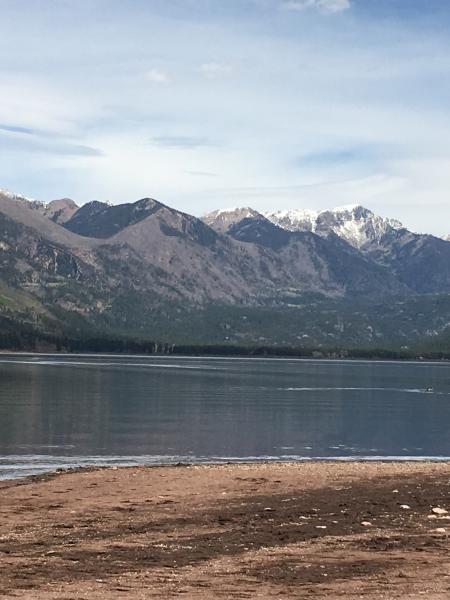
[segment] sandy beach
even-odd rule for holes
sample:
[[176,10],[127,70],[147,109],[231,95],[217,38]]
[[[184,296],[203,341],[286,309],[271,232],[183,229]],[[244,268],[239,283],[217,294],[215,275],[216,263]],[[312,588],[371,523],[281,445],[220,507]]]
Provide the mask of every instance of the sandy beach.
[[450,514],[450,463],[316,463],[306,462],[209,466],[191,466],[81,470],[0,483],[0,597],[47,600],[180,598],[366,598],[447,599],[450,595]]

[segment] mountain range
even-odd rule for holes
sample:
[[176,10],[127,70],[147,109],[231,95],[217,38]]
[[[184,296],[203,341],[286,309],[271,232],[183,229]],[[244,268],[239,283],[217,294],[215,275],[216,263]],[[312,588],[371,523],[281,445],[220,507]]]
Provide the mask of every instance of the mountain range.
[[450,241],[409,231],[397,221],[380,217],[358,204],[320,212],[296,210],[261,213],[251,208],[219,210],[199,218],[171,208],[152,198],[116,205],[94,201],[80,206],[66,197],[46,204],[2,189],[0,193],[0,316],[4,325],[18,323],[60,335],[109,335],[159,339],[169,342],[256,344],[309,344],[319,346],[399,346],[446,342],[450,329]]

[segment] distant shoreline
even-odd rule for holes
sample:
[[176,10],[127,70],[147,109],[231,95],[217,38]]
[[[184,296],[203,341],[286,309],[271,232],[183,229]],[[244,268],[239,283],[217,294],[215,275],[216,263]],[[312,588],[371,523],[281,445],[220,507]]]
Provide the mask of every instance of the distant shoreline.
[[378,356],[376,353],[373,357],[353,355],[344,357],[332,356],[317,356],[289,354],[255,354],[217,353],[213,354],[203,353],[151,353],[88,351],[73,352],[65,351],[33,351],[0,349],[0,356],[8,355],[17,356],[56,356],[61,357],[66,356],[103,357],[121,357],[132,356],[142,358],[159,358],[212,359],[261,360],[277,360],[282,359],[291,360],[325,362],[372,362],[387,363],[391,362],[426,363],[436,363],[440,364],[450,362],[450,357],[434,357],[422,356],[418,357],[408,356],[401,356],[390,358]]

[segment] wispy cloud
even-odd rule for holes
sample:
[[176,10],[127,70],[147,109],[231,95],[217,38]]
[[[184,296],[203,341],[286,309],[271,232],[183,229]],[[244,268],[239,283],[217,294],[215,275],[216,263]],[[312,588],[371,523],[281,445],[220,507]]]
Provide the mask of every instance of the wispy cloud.
[[315,9],[324,14],[335,14],[350,9],[351,5],[350,0],[290,0],[283,3],[283,8],[287,10],[296,11],[303,11],[309,9]]
[[167,84],[171,81],[169,74],[164,70],[156,68],[153,68],[146,72],[145,76],[147,80],[153,83],[162,85]]
[[0,123],[0,132],[20,133],[21,134],[31,135],[34,134],[34,130],[30,128],[19,126]]
[[231,65],[225,63],[211,62],[207,62],[209,63],[204,63],[199,67],[199,71],[208,79],[218,79],[229,75],[232,73],[233,69]]
[[39,154],[46,155],[51,154],[55,156],[80,156],[89,157],[102,156],[103,152],[99,149],[88,145],[76,143],[74,140],[64,138],[51,133],[47,134],[42,132],[36,133],[32,129],[18,126],[0,125],[0,132],[1,150],[3,154],[13,152],[19,152],[23,154]]
[[334,166],[345,165],[357,162],[365,162],[370,161],[373,165],[381,155],[386,158],[392,155],[392,149],[388,149],[386,145],[380,146],[373,144],[361,144],[353,146],[326,147],[317,151],[305,153],[295,159],[295,164],[299,166],[313,166],[326,167],[330,168]]

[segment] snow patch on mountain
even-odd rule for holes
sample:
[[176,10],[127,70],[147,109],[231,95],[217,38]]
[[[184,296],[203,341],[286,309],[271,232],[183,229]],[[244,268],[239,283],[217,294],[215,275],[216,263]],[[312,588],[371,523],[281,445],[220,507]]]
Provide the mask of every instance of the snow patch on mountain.
[[43,203],[42,202],[29,197],[25,196],[24,195],[12,192],[11,191],[6,189],[0,188],[0,194],[12,200],[15,200],[26,201],[32,204],[37,205],[43,205]]
[[374,214],[373,212],[358,204],[352,204],[321,211],[314,211],[302,209],[285,210],[263,214],[268,219],[279,226],[292,231],[310,231],[323,236],[333,233],[342,238],[356,248],[361,248],[367,244],[377,242],[384,236],[394,230],[404,228],[398,220],[384,218]]
[[288,209],[277,211],[272,213],[268,212],[263,214],[264,217],[275,224],[290,231],[314,231],[319,212],[314,210],[306,209]]

